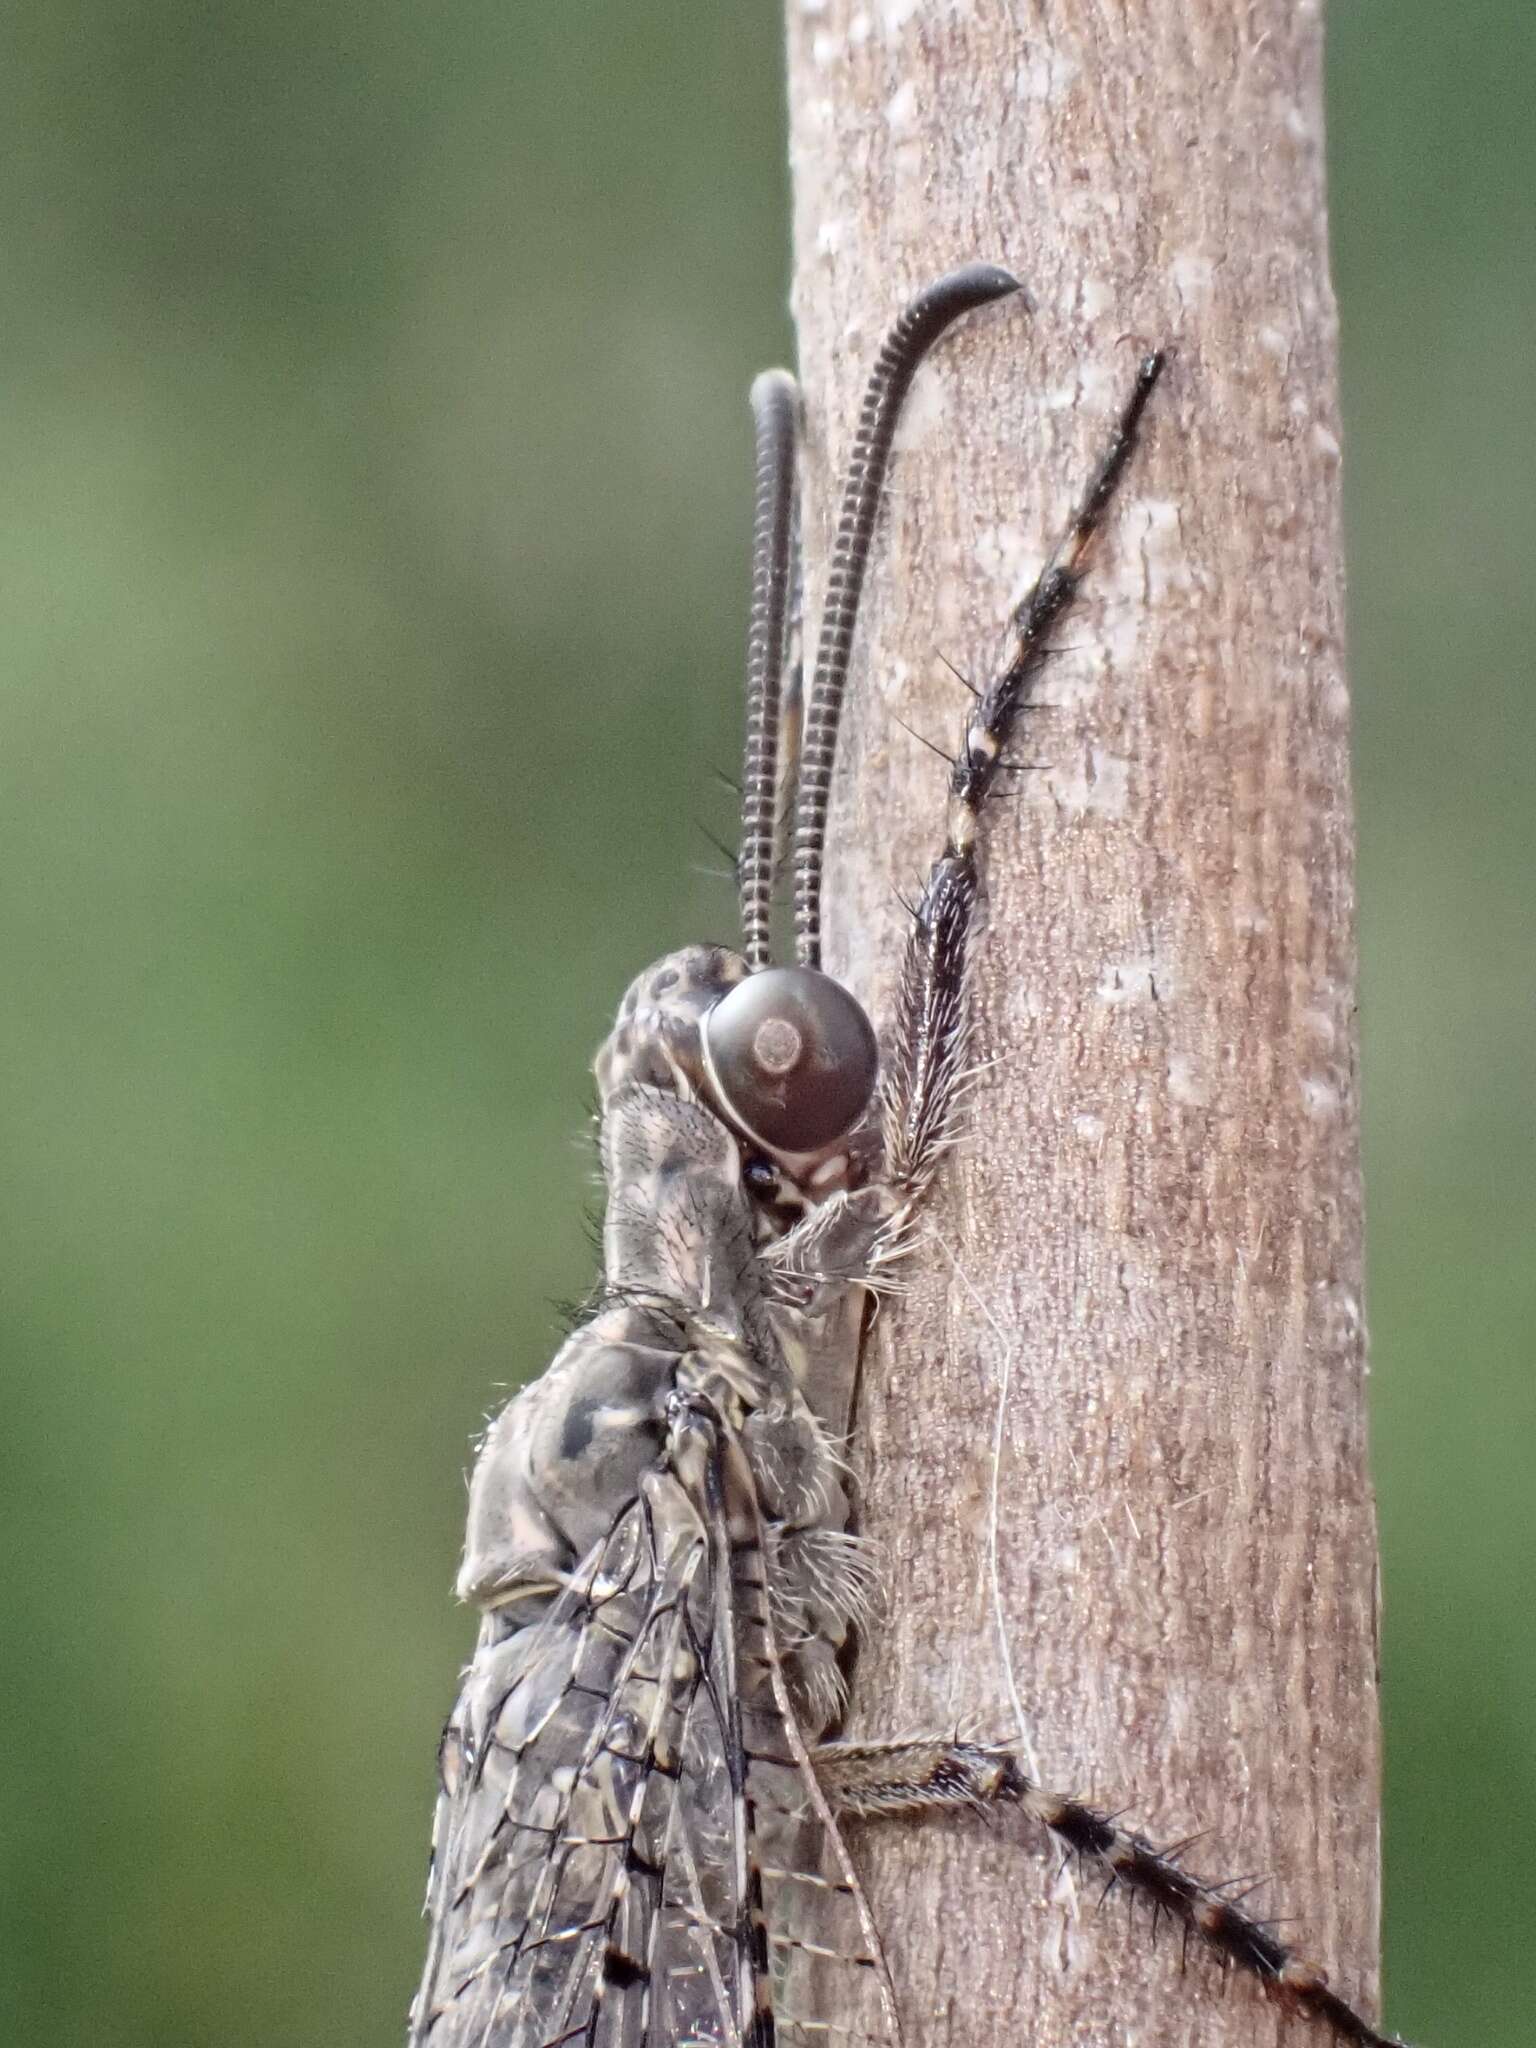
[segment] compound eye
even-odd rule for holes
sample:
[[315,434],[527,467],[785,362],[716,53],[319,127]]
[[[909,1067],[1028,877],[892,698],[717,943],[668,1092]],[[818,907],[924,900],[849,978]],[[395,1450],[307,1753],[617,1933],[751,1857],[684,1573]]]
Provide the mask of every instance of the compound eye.
[[831,977],[805,967],[766,968],[748,976],[707,1013],[702,1027],[706,1064],[721,1105],[742,1129],[774,1153],[816,1153],[832,1145],[860,1120],[873,1094],[879,1060],[874,1031],[854,996]]

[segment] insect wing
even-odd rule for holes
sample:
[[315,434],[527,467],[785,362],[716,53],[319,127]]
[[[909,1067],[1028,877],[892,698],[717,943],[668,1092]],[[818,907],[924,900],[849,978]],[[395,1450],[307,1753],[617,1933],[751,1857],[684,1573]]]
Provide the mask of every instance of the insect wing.
[[428,1907],[432,1928],[427,1974],[412,2017],[412,2048],[558,2048],[578,2040],[595,2048],[650,2048],[690,2042],[740,2048],[741,1960],[726,1725],[712,1681],[710,1542],[675,1481],[656,1470],[542,1621],[513,1627],[489,1615],[442,1742]]

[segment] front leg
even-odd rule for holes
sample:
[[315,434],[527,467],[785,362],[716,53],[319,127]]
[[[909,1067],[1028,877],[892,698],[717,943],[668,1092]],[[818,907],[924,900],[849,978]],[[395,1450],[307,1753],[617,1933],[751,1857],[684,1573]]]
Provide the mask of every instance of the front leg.
[[982,810],[999,774],[1009,771],[1006,750],[1049,650],[1049,637],[1076,597],[1096,535],[1137,445],[1143,413],[1168,359],[1160,351],[1143,358],[1107,446],[1050,561],[1013,614],[1014,649],[1006,666],[976,698],[952,766],[945,847],[933,864],[914,914],[902,967],[892,1041],[882,1057],[879,1162],[868,1186],[826,1199],[764,1255],[790,1299],[813,1309],[837,1290],[859,1284],[879,1293],[910,1244],[913,1219],[959,1129],[970,1066],[967,985],[972,926],[978,891],[977,837]]
[[981,813],[998,776],[1013,767],[1005,753],[1049,651],[1050,636],[1075,599],[1095,539],[1136,447],[1143,413],[1168,359],[1161,350],[1143,358],[1110,440],[1054,553],[1013,615],[1014,649],[1008,664],[984,691],[978,691],[951,768],[946,844],[930,872],[914,917],[901,972],[893,1049],[882,1091],[885,1174],[907,1212],[922,1198],[957,1131],[970,1063],[966,976],[978,882],[976,849]]
[[1202,1943],[1224,1966],[1234,1966],[1254,1977],[1277,2002],[1304,2018],[1321,2020],[1350,2048],[1404,2048],[1396,2038],[1384,2035],[1329,1987],[1326,1974],[1276,1937],[1273,1923],[1251,1919],[1226,1893],[1231,1887],[1203,1880],[1182,1869],[1179,1845],[1161,1847],[1088,1804],[1041,1788],[1029,1777],[1016,1753],[1002,1746],[936,1738],[880,1742],[832,1742],[813,1751],[812,1763],[828,1802],[841,1820],[921,1819],[957,1809],[984,1814],[1003,1806],[1017,1808],[1048,1832],[1067,1854],[1102,1874],[1109,1890],[1118,1885],[1151,1903],[1154,1931],[1164,1916]]

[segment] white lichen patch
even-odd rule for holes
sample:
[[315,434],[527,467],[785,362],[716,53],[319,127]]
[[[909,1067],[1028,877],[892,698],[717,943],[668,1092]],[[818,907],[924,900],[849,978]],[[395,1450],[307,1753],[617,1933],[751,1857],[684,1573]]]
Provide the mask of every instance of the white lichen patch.
[[1336,462],[1342,453],[1337,436],[1323,422],[1315,422],[1311,431],[1312,444],[1316,452],[1327,461]]
[[1118,415],[1126,399],[1135,358],[1131,350],[1120,348],[1093,352],[1079,363],[1076,375],[1075,398],[1092,420],[1096,415],[1093,443],[1095,451]]
[[1322,1051],[1331,1051],[1336,1043],[1337,1031],[1333,1016],[1329,1011],[1319,1006],[1302,1009],[1299,1020],[1302,1028]]
[[906,450],[919,446],[946,418],[948,411],[947,387],[943,377],[930,373],[916,379],[906,401],[892,445],[894,450]]
[[918,98],[915,83],[908,79],[887,101],[884,111],[885,120],[892,133],[899,137],[910,136],[916,132],[918,124]]
[[1301,1087],[1303,1104],[1308,1115],[1319,1120],[1325,1120],[1337,1114],[1341,1105],[1340,1090],[1329,1077],[1319,1072],[1302,1076]]
[[1282,120],[1286,133],[1296,142],[1309,143],[1314,139],[1315,130],[1311,118],[1299,103],[1288,102],[1283,105]]
[[1097,1146],[1104,1139],[1106,1128],[1103,1118],[1095,1114],[1087,1112],[1080,1112],[1073,1116],[1072,1125],[1074,1135],[1086,1144]]
[[1078,298],[1083,315],[1090,320],[1096,320],[1108,314],[1117,304],[1119,295],[1108,281],[1095,277],[1084,277],[1078,285]]
[[896,34],[919,10],[923,0],[880,0],[878,11],[882,28],[888,34]]
[[1077,771],[1052,771],[1043,778],[1052,795],[1064,809],[1073,814],[1096,813],[1118,818],[1126,814],[1129,796],[1129,760],[1095,745],[1089,747],[1084,765]]
[[1256,905],[1239,903],[1233,914],[1233,925],[1236,932],[1245,935],[1262,935],[1270,929],[1271,920],[1267,912]]
[[1325,1279],[1313,1287],[1313,1354],[1325,1358],[1331,1356],[1342,1362],[1353,1362],[1357,1356],[1363,1331],[1362,1306],[1358,1295],[1346,1282]]
[[1006,591],[1008,605],[1016,604],[1039,573],[1041,562],[1029,535],[1017,526],[1002,523],[981,529],[972,546],[973,556],[990,589]]
[[1081,60],[1065,50],[1033,42],[1015,71],[1016,92],[1019,98],[1041,103],[1055,100],[1070,87],[1081,71]]
[[1321,690],[1320,702],[1322,711],[1327,720],[1337,725],[1346,725],[1349,719],[1351,706],[1347,682],[1341,672],[1335,672],[1324,680]]
[[847,223],[843,217],[830,217],[822,221],[817,232],[817,251],[824,256],[832,256],[840,251],[846,239]]
[[1281,360],[1289,357],[1292,345],[1290,337],[1284,329],[1272,324],[1263,324],[1254,332],[1257,343],[1267,353]]
[[1167,1084],[1169,1096],[1174,1102],[1193,1107],[1208,1107],[1210,1100],[1210,1085],[1194,1060],[1189,1054],[1175,1053],[1170,1055],[1167,1064]]
[[1102,616],[1095,630],[1095,639],[1105,667],[1113,674],[1122,674],[1135,662],[1144,642],[1146,619],[1144,607],[1134,600],[1135,592],[1122,592],[1128,601],[1119,603],[1106,603],[1102,609]]
[[1142,498],[1127,510],[1127,530],[1134,533],[1141,528],[1140,552],[1146,575],[1146,598],[1154,607],[1159,599],[1171,593],[1190,590],[1193,580],[1184,540],[1180,510],[1176,502]]
[[882,698],[897,706],[910,705],[911,699],[912,669],[909,663],[900,657],[893,657],[880,663],[873,678]]
[[1213,265],[1210,259],[1193,251],[1185,251],[1174,255],[1169,264],[1169,277],[1185,310],[1198,308],[1209,300],[1213,277]]

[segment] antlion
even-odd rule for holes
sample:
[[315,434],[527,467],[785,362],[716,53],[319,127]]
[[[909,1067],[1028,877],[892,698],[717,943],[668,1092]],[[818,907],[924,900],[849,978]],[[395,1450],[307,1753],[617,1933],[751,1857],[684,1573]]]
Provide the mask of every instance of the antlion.
[[[896,2002],[839,1822],[1016,1807],[1077,1860],[1150,1902],[1152,1911],[1355,2048],[1389,2048],[1389,2041],[1266,1925],[1164,1848],[1078,1800],[1045,1791],[1010,1748],[948,1737],[882,1742],[835,1741],[850,1636],[869,1603],[873,1559],[852,1533],[844,1458],[866,1312],[908,1251],[914,1216],[958,1130],[969,1071],[966,989],[981,817],[1014,730],[1131,457],[1166,356],[1146,355],[1061,543],[1012,619],[1012,659],[974,700],[951,768],[945,840],[916,905],[885,1050],[855,998],[820,969],[822,857],[841,697],[896,418],[920,360],[957,318],[1019,290],[1004,270],[975,263],[944,277],[909,304],[880,349],[858,419],[804,722],[788,657],[794,590],[797,387],[784,371],[756,382],[757,487],[740,861],[741,947],[686,946],[634,979],[596,1062],[606,1196],[602,1280],[589,1312],[549,1367],[491,1423],[475,1464],[460,1594],[482,1613],[479,1640],[443,1739],[429,1894],[430,1952],[410,2023],[413,2048],[769,2048],[778,2041],[900,2041]],[[771,965],[774,883],[792,793],[794,965]]]

